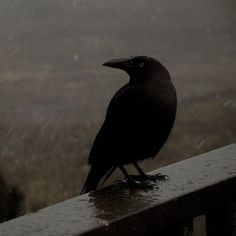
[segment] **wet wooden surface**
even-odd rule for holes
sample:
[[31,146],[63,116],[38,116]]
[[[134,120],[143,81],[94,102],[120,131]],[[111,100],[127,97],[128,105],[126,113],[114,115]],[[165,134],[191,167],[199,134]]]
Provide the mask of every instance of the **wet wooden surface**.
[[190,218],[204,213],[207,209],[221,207],[234,201],[236,197],[236,145],[234,144],[170,165],[156,170],[150,173],[161,173],[169,176],[169,180],[154,184],[149,188],[131,189],[122,185],[115,185],[87,194],[82,195],[38,211],[4,223],[0,225],[0,236],[41,235],[118,235],[130,233],[149,234],[159,232],[163,232],[170,227],[175,226],[182,225]]

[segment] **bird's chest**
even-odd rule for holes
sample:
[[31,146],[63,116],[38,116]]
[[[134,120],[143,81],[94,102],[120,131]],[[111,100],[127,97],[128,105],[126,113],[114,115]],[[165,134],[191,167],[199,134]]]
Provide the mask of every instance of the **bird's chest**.
[[170,105],[169,102],[170,97],[166,94],[162,88],[155,88],[149,87],[145,88],[144,86],[144,89],[140,89],[136,91],[136,94],[135,94],[124,101],[124,111],[133,117],[134,116],[138,119],[145,119],[143,120],[150,118],[150,117],[164,114],[166,109],[168,109]]
[[154,133],[162,131],[162,127],[166,127],[166,130],[168,130],[168,126],[172,126],[173,121],[175,116],[176,108],[175,95],[171,88],[164,84],[160,84],[153,86],[144,86],[136,90],[137,93],[127,99],[124,103],[125,105],[123,110],[124,114],[119,114],[121,115],[123,122],[119,123],[123,126],[124,125],[126,130],[130,130],[130,132],[134,133],[141,132],[147,134]]

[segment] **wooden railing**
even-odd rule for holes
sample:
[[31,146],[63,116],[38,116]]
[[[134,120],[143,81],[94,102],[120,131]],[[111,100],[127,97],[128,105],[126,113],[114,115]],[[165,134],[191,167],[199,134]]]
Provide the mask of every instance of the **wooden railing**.
[[214,236],[220,235],[225,236],[232,235],[236,235],[236,213],[235,209],[236,197],[236,145],[230,145],[168,166],[152,172],[165,174],[169,176],[169,180],[160,182],[159,187],[155,186],[151,189],[133,189],[120,185],[115,185],[93,192],[79,196],[41,210],[38,212],[29,214],[1,224],[0,231],[0,236],[55,235],[143,235],[193,235],[194,230],[193,223],[193,219],[200,215],[205,215],[207,235]]

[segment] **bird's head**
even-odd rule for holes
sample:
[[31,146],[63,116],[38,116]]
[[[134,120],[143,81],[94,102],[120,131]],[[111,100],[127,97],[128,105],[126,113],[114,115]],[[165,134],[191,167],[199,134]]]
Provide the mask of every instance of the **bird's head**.
[[151,75],[157,73],[162,70],[166,70],[167,71],[163,65],[158,61],[155,59],[151,57],[143,56],[136,56],[134,57],[123,58],[113,59],[108,61],[103,64],[105,66],[119,69],[123,70],[129,74],[131,78],[135,76],[138,77],[146,76]]

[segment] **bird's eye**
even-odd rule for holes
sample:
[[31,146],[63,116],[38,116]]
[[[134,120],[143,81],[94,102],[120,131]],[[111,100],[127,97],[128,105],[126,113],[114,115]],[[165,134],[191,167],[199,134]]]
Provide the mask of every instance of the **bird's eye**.
[[141,68],[144,67],[144,62],[141,62],[137,65]]

